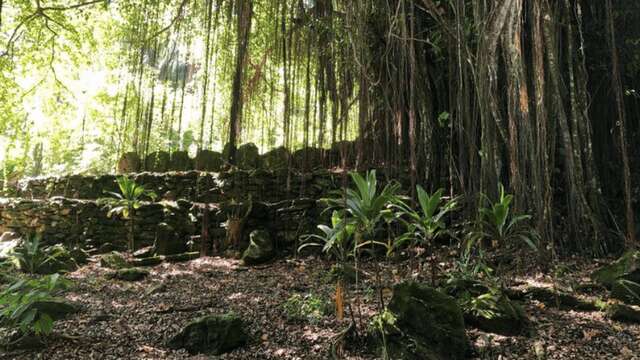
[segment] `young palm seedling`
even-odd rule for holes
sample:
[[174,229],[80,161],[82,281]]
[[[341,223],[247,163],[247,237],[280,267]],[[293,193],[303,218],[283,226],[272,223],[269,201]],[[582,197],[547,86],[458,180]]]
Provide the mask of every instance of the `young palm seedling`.
[[344,278],[347,271],[347,262],[351,252],[351,243],[353,234],[355,229],[354,225],[346,221],[339,211],[333,211],[331,219],[331,227],[324,225],[318,225],[321,234],[313,234],[305,236],[304,243],[297,249],[300,251],[307,247],[321,247],[323,252],[337,261],[339,265],[337,269],[335,301],[337,318],[341,321],[344,317]]
[[407,229],[406,233],[401,236],[399,243],[403,243],[410,242],[411,247],[421,246],[431,250],[431,272],[433,285],[435,285],[436,275],[436,267],[435,240],[447,232],[445,220],[446,215],[456,208],[457,204],[457,199],[446,199],[443,195],[444,190],[440,189],[432,194],[427,193],[420,185],[416,187],[419,207],[415,209],[403,202],[397,202],[395,206],[398,210],[398,218],[405,223]]
[[113,197],[105,202],[112,208],[108,211],[107,216],[119,215],[124,219],[128,221],[128,246],[130,251],[134,252],[135,238],[134,228],[135,224],[135,211],[141,207],[143,203],[143,198],[146,197],[153,201],[158,196],[153,192],[145,189],[144,186],[138,184],[133,180],[123,176],[116,178],[120,193],[112,192],[105,192]]

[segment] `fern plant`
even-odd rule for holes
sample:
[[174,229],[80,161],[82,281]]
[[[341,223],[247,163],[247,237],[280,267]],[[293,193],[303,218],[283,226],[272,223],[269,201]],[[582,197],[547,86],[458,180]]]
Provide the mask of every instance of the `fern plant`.
[[112,208],[107,212],[107,216],[119,215],[124,219],[128,221],[128,246],[130,251],[134,252],[135,238],[134,228],[135,224],[135,211],[141,207],[143,203],[143,198],[148,198],[154,201],[157,196],[154,192],[145,189],[144,186],[138,184],[133,180],[125,176],[117,177],[117,182],[120,192],[104,192],[112,196],[112,199],[107,199],[103,201]]
[[62,290],[68,287],[69,282],[58,274],[54,274],[35,279],[18,279],[6,289],[0,293],[0,324],[7,327],[18,329],[22,334],[34,333],[37,335],[45,335],[50,333],[53,327],[54,319],[51,314],[46,313],[42,308],[34,305],[39,302],[54,300],[56,295]]

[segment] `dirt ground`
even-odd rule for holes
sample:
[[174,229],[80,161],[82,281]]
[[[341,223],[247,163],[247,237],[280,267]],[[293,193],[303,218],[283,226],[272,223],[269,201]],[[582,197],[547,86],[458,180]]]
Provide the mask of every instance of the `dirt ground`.
[[[348,325],[348,320],[338,322],[333,314],[328,314],[315,322],[292,320],[283,305],[294,294],[312,294],[331,303],[335,285],[325,280],[330,264],[315,258],[279,260],[267,265],[250,268],[242,267],[238,261],[219,258],[201,258],[190,262],[175,264],[165,263],[150,269],[152,274],[141,282],[125,282],[106,279],[107,270],[93,262],[68,275],[74,284],[65,294],[66,299],[83,304],[83,311],[65,320],[57,322],[45,348],[39,351],[18,351],[0,354],[0,359],[299,359],[330,359],[329,350],[334,337]],[[473,359],[538,359],[538,354],[544,354],[546,359],[640,359],[640,326],[608,321],[600,311],[584,312],[559,310],[528,299],[524,305],[531,322],[529,334],[525,336],[507,337],[483,332],[476,329],[467,329],[474,349]],[[185,351],[170,350],[165,345],[167,340],[189,322],[203,315],[230,312],[238,313],[244,319],[251,341],[244,347],[220,356],[191,356]],[[365,318],[374,313],[376,298],[373,288],[373,276],[364,276],[361,310]],[[345,359],[377,359],[374,349],[361,346],[346,350]],[[516,279],[521,283],[539,286],[551,286],[551,278],[537,274]],[[564,280],[568,282],[582,280],[590,266],[570,264],[574,278]],[[384,282],[391,285],[393,274],[389,268],[383,267]],[[374,273],[365,267],[365,275]],[[387,298],[391,292],[385,289],[384,293]],[[602,294],[592,293],[591,299]]]

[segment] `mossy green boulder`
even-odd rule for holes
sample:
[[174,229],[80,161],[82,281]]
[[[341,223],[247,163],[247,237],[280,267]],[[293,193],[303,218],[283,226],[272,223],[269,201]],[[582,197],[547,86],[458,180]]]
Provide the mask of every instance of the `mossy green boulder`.
[[248,339],[242,319],[232,313],[221,315],[209,315],[192,322],[176,335],[168,341],[167,346],[172,349],[185,349],[192,354],[206,354],[219,355],[235,349],[245,344]]
[[628,323],[633,323],[640,324],[640,310],[623,304],[611,304],[606,306],[606,313],[607,317],[614,321],[618,321]]
[[139,258],[135,258],[129,261],[129,264],[134,267],[140,267],[155,266],[160,264],[164,261],[164,257],[160,256],[152,256],[154,257]]
[[622,301],[628,304],[635,305],[640,305],[640,283],[624,279],[620,279],[614,283],[611,289],[611,297],[618,300]]
[[125,268],[117,270],[109,276],[112,278],[125,281],[137,281],[141,280],[145,278],[149,275],[149,271],[141,268],[132,267],[130,268]]
[[25,311],[25,313],[34,309],[41,313],[46,314],[54,320],[59,320],[64,318],[79,311],[80,311],[80,306],[76,304],[63,299],[49,299],[47,300],[43,300],[37,301],[30,303]]
[[592,280],[610,289],[611,289],[618,280],[625,280],[640,283],[640,251],[629,251],[624,254],[618,259],[612,263],[604,266],[598,269],[591,274]]
[[427,285],[414,282],[405,282],[394,286],[393,295],[388,308],[395,318],[394,324],[385,330],[388,353],[392,359],[403,360],[453,360],[464,359],[469,345],[465,331],[463,314],[455,299]]
[[112,252],[101,256],[100,260],[100,264],[102,267],[114,269],[121,269],[131,267],[131,266],[122,254],[118,252]]
[[242,255],[242,260],[245,265],[257,265],[269,261],[274,256],[274,245],[268,232],[264,230],[255,230],[250,233],[250,241],[249,245]]

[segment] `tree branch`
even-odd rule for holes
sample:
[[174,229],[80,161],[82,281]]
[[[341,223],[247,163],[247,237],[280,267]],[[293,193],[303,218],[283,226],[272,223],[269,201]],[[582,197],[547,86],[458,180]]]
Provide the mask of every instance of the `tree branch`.
[[190,0],[182,0],[181,4],[179,5],[177,14],[176,15],[168,25],[150,36],[150,37],[144,40],[147,42],[151,40],[152,40],[167,31],[176,24],[181,17],[185,7],[189,1]]

